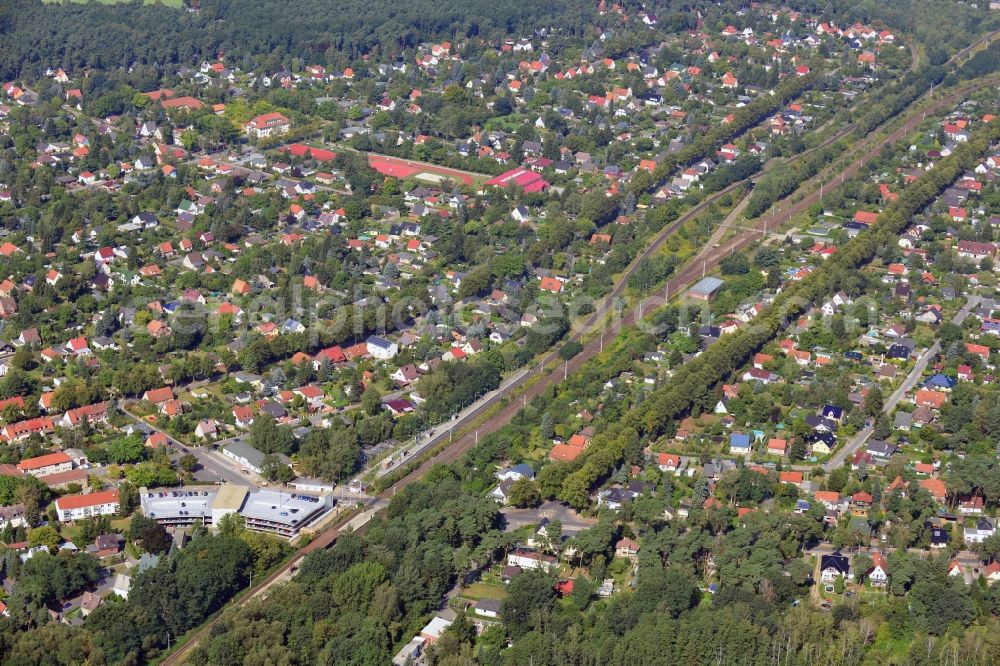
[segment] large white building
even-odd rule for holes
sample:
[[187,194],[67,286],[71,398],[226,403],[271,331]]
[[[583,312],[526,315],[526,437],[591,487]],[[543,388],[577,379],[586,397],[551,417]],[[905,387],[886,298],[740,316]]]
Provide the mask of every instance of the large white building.
[[398,354],[398,345],[381,337],[372,335],[367,338],[366,343],[368,353],[373,357],[382,360],[387,360],[392,358]]
[[245,129],[246,133],[257,138],[263,138],[271,136],[285,134],[289,132],[291,123],[289,119],[280,113],[274,112],[261,115],[252,119],[246,124]]
[[79,520],[101,515],[112,515],[118,513],[120,506],[120,497],[117,488],[105,491],[86,494],[64,496],[57,499],[55,504],[59,521],[66,522]]
[[288,493],[265,489],[251,491],[248,486],[226,484],[216,487],[149,490],[145,488],[140,489],[140,501],[142,510],[145,515],[168,527],[187,526],[199,522],[207,526],[217,526],[226,515],[237,513],[242,516],[248,529],[278,534],[285,537],[292,537],[303,527],[313,522],[328,511],[333,505],[332,495],[317,496],[300,493]]
[[248,494],[240,510],[248,529],[274,533],[287,537],[293,536],[305,525],[324,513],[332,506],[332,496],[320,497],[296,493],[286,493],[270,490],[260,490]]

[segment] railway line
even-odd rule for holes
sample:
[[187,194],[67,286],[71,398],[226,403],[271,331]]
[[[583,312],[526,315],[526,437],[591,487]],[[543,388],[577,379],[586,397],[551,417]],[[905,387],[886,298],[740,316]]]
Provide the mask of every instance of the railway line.
[[[603,350],[603,335],[584,342],[581,351],[563,364],[562,372],[546,371],[559,358],[556,351],[552,351],[518,381],[499,391],[466,416],[466,421],[473,422],[499,405],[498,409],[475,427],[458,436],[446,448],[431,456],[376,496],[376,500],[389,500],[395,492],[423,478],[434,466],[456,462],[477,443],[480,437],[495,432],[508,423],[525,404],[579,369]],[[821,200],[821,190],[814,189],[774,214],[739,227],[740,231],[731,239],[717,246],[708,246],[693,257],[653,295],[633,305],[620,319],[610,321],[603,333],[613,339],[621,330],[641,322],[644,312],[651,312],[715,267],[728,255],[744,250],[766,234],[767,228],[776,229],[785,224]],[[603,324],[608,313],[627,286],[628,280],[642,260],[655,254],[671,235],[724,195],[755,181],[759,176],[736,182],[710,196],[663,229],[629,266],[611,292],[581,328],[571,336],[570,340],[580,341],[598,325]],[[965,86],[938,100],[919,112],[912,112],[904,122],[886,136],[872,143],[841,171],[841,182],[854,175],[885,146],[899,141],[922,122],[928,113],[933,113],[980,89],[998,84],[995,76],[987,80]],[[333,546],[342,529],[330,528],[319,534],[236,604],[243,605],[254,599],[265,597],[268,589],[291,573],[309,553]],[[218,621],[218,616],[198,629],[183,646],[159,662],[164,665],[181,664]],[[974,51],[1000,37],[1000,28],[986,35],[954,55],[947,63],[954,64]],[[829,168],[804,183],[784,201],[828,181],[833,174]],[[820,144],[799,155],[795,159],[827,146],[849,135],[854,126],[847,125]],[[510,400],[510,394],[524,387],[517,400]],[[826,192],[836,189],[840,183],[834,181]],[[925,98],[926,94],[915,100],[914,105]]]
[[[707,271],[713,269],[727,256],[745,249],[771,229],[779,228],[821,200],[820,190],[814,190],[772,216],[762,217],[745,227],[732,239],[715,247],[707,247],[694,257],[655,294],[637,303],[619,320],[611,322],[603,333],[611,339],[622,330],[639,322],[645,312],[650,312],[667,303],[669,299],[701,277]],[[420,479],[435,465],[455,462],[483,436],[497,430],[511,420],[524,404],[557,383],[601,352],[603,345],[602,339],[594,338],[584,343],[582,350],[565,364],[561,371],[545,375],[543,369],[558,359],[557,352],[552,352],[518,383],[510,386],[508,392],[525,385],[522,396],[505,404],[474,430],[461,435],[445,450],[431,457],[378,496],[387,499],[399,488]],[[970,93],[995,84],[991,81],[966,86],[938,100],[922,112],[914,114],[885,137],[873,143],[841,172],[844,181],[856,174],[865,163],[878,155],[883,146],[897,142],[921,123],[926,115],[953,104]],[[604,304],[604,310],[599,309],[571,339],[578,341],[600,321],[615,298],[624,291],[631,271],[627,271]],[[669,226],[640,257],[650,256],[668,236],[701,211],[693,209]],[[828,168],[805,183],[799,190],[818,185],[833,176]],[[505,393],[495,396],[481,406],[475,415],[485,412],[502,402]],[[720,196],[741,183],[737,183],[716,194]],[[836,181],[824,192],[829,192],[840,186]],[[710,197],[703,205],[715,200]]]

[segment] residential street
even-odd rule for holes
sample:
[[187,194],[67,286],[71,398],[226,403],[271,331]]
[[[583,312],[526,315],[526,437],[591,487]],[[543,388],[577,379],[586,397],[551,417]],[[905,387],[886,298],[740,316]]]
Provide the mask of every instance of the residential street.
[[[199,467],[194,474],[194,479],[199,482],[212,484],[225,482],[243,485],[254,485],[251,475],[241,473],[236,466],[228,463],[220,454],[213,451],[208,446],[187,446],[147,421],[139,418],[130,412],[124,404],[119,403],[120,410],[134,421],[163,434],[170,443],[172,448],[171,457],[175,461],[186,453],[190,453],[198,459]],[[219,442],[220,448],[226,444],[235,441],[240,441],[241,436]]]
[[[901,400],[919,381],[929,363],[940,351],[940,344],[936,342],[922,354],[904,380],[885,402],[883,409],[883,413],[890,415]],[[862,430],[845,446],[841,449],[829,460],[823,464],[823,468],[827,473],[839,467],[862,446],[866,443],[873,433],[873,427],[867,427]],[[952,323],[960,325],[981,300],[979,296],[969,296],[967,302],[952,319]]]
[[536,525],[544,518],[561,521],[563,529],[563,534],[571,536],[591,527],[597,523],[596,519],[584,517],[565,504],[549,501],[534,509],[521,509],[510,507],[502,508],[501,512],[506,520],[506,531],[512,531],[527,525]]

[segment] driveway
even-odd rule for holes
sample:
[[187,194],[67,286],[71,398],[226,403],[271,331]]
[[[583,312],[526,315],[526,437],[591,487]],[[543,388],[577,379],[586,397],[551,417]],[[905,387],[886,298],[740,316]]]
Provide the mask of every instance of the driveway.
[[527,525],[537,525],[544,518],[561,521],[563,534],[571,536],[591,527],[598,522],[596,518],[588,518],[581,515],[565,504],[549,501],[537,508],[527,509],[520,509],[512,507],[506,507],[500,510],[506,521],[505,531],[512,531]]

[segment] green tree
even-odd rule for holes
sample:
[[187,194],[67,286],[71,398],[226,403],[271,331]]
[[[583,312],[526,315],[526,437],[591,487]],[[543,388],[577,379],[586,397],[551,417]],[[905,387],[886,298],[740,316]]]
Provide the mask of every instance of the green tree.
[[843,466],[835,469],[830,473],[827,479],[827,489],[838,492],[842,491],[848,482],[849,476],[849,472],[848,468]]
[[155,554],[164,553],[168,551],[172,542],[164,527],[151,518],[141,513],[134,513],[129,524],[128,536],[130,540],[139,544],[148,552]]
[[124,464],[135,463],[143,460],[146,454],[146,450],[143,439],[137,435],[131,435],[114,440],[107,448],[107,457],[110,462],[118,464]]
[[865,398],[864,405],[864,412],[869,416],[876,416],[882,413],[884,405],[884,399],[883,394],[879,386],[876,386],[871,388]]
[[542,614],[551,608],[555,601],[554,580],[550,574],[537,570],[529,570],[515,577],[508,585],[507,595],[502,604],[500,615],[504,625],[514,637],[520,637],[539,624]]
[[181,469],[189,474],[194,472],[197,468],[199,463],[197,457],[189,452],[180,457],[178,464]]
[[269,454],[264,457],[261,472],[263,477],[269,481],[278,481],[282,483],[287,483],[294,478],[294,473],[291,468],[280,460],[276,454]]
[[537,483],[532,479],[526,477],[522,477],[514,481],[509,491],[508,500],[511,505],[522,508],[538,506],[541,502],[542,497]]
[[263,453],[282,453],[287,455],[293,453],[295,443],[294,436],[289,427],[279,426],[274,419],[260,414],[251,425],[249,434],[252,445]]
[[378,415],[382,409],[381,396],[379,392],[374,386],[370,386],[362,395],[361,402],[361,406],[364,412],[370,416]]
[[881,413],[876,417],[873,432],[873,437],[878,440],[886,440],[892,433],[892,427],[887,416],[883,413]]
[[28,543],[30,547],[46,546],[52,552],[56,551],[63,540],[53,526],[46,525],[28,530]]
[[555,435],[554,424],[554,419],[550,412],[544,412],[542,416],[539,428],[539,435],[543,443],[550,443]]

